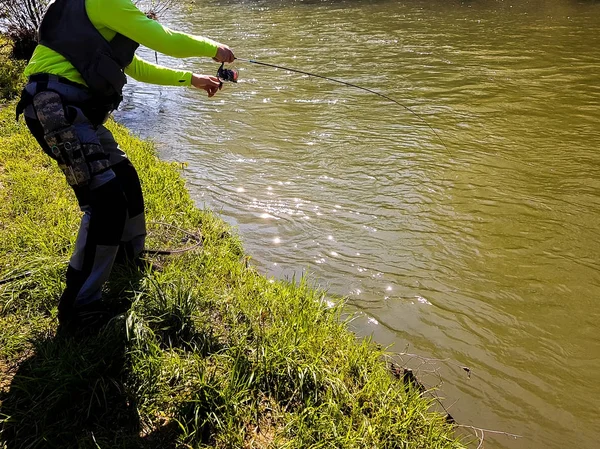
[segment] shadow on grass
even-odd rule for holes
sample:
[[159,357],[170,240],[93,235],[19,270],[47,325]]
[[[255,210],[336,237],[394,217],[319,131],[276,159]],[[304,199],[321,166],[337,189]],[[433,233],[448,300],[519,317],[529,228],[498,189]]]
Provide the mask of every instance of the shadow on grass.
[[[0,448],[4,442],[7,449],[37,448],[166,448],[175,447],[179,430],[175,425],[165,426],[147,435],[143,436],[134,396],[127,388],[128,366],[125,315],[116,315],[97,335],[79,336],[41,336],[33,339],[30,357],[22,361],[7,390],[0,393]],[[134,293],[124,294],[125,290],[118,284],[108,288],[119,293],[118,308],[128,308]]]
[[[125,387],[125,345],[116,323],[112,324],[97,336],[80,339],[61,337],[34,340],[33,356],[23,362],[12,380],[9,390],[0,397],[2,404],[0,411],[4,419],[1,437],[9,448],[103,447],[103,443],[125,441],[139,432],[139,423],[135,405],[130,399]],[[122,446],[110,444],[110,448]]]

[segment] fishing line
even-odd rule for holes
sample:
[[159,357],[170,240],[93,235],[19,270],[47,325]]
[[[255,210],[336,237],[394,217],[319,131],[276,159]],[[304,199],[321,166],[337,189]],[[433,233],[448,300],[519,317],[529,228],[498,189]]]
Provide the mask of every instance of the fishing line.
[[[234,58],[239,61],[268,67],[280,69],[305,75],[322,79],[365,91],[376,95],[394,103],[403,108],[415,116],[421,121],[430,129],[447,151],[449,151],[447,146],[437,131],[418,113],[407,106],[388,96],[374,90],[348,82],[329,77],[292,68],[277,65],[258,61],[250,59],[238,58]],[[235,73],[235,80],[226,78],[223,78],[230,81],[237,81],[237,72],[220,69],[220,73],[230,72]]]

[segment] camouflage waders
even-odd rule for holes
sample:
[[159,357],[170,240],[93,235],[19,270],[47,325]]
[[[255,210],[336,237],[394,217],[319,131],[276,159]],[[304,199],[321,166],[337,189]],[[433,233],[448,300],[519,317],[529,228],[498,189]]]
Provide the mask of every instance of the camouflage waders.
[[79,311],[97,307],[101,298],[103,284],[107,281],[115,261],[136,260],[143,249],[146,235],[143,198],[137,172],[108,130],[97,120],[93,123],[84,112],[93,102],[87,88],[51,75],[36,76],[26,86],[23,97],[32,101],[25,101],[24,115],[28,127],[45,152],[57,162],[74,191],[83,215],[75,245],[66,276],[66,288],[59,301],[59,321],[63,323],[77,317]]

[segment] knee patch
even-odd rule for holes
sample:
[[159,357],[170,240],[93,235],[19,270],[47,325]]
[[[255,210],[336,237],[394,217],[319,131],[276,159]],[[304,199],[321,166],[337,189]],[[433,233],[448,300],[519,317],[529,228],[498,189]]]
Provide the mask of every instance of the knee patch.
[[91,213],[89,233],[95,244],[104,245],[118,245],[120,241],[125,226],[127,215],[127,200],[121,187],[116,178],[99,187],[89,192],[89,205],[91,209]]
[[111,167],[123,189],[127,199],[128,205],[129,216],[134,217],[144,212],[144,203],[140,180],[136,170],[131,162],[127,159]]

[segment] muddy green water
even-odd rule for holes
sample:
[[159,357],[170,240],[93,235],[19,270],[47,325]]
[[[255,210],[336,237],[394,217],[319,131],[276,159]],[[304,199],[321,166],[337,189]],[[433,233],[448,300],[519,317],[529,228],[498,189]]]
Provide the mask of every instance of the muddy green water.
[[[439,385],[439,395],[459,423],[521,435],[518,439],[486,433],[485,448],[600,448],[600,1],[375,1],[197,2],[191,7],[171,12],[165,19],[170,26],[230,43],[238,56],[293,67],[360,84],[390,96],[418,113],[441,135],[446,148],[425,124],[405,109],[368,93],[292,73],[239,63],[240,80],[209,101],[198,91],[131,84],[118,119],[143,135],[157,140],[163,159],[187,162],[188,187],[199,205],[212,208],[237,227],[256,265],[270,276],[289,279],[306,274],[335,298],[348,296],[349,310],[358,313],[352,329],[400,352],[416,353],[420,358],[403,357],[429,385]],[[214,74],[218,65],[208,59],[176,60],[159,55],[159,63]],[[470,379],[461,366],[471,368]]]

